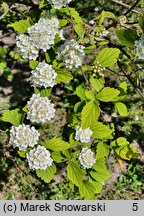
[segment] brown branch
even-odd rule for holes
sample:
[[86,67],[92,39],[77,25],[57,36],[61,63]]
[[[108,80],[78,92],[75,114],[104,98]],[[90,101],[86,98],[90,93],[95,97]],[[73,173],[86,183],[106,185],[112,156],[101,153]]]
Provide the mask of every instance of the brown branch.
[[128,10],[124,13],[125,16],[129,14],[136,6],[141,0],[137,0]]
[[[129,11],[131,7],[128,5],[120,1],[116,0],[110,0],[113,2],[125,8],[128,8]],[[132,11],[136,13],[139,13],[139,11],[135,10],[132,8]]]

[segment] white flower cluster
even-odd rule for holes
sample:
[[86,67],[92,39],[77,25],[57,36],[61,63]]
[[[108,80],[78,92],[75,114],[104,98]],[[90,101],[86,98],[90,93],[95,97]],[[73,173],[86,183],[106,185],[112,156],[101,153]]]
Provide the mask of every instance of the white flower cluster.
[[144,35],[142,36],[141,36],[140,40],[136,41],[135,42],[136,52],[136,56],[140,59],[144,59]]
[[40,123],[46,123],[50,121],[55,115],[55,111],[54,106],[47,97],[41,97],[40,94],[33,94],[29,102],[28,100],[27,107],[28,110],[27,115],[27,120],[28,118],[31,122]]
[[49,0],[47,1],[53,4],[55,9],[59,9],[66,6],[68,4],[73,0]]
[[12,127],[10,131],[10,138],[9,143],[14,147],[18,147],[20,151],[25,151],[28,146],[31,146],[32,147],[38,143],[39,138],[40,134],[38,132],[33,126],[31,127],[28,125],[23,124],[16,127],[17,126],[12,126]]
[[92,149],[88,149],[88,147],[86,147],[82,149],[81,153],[80,153],[78,158],[80,163],[84,168],[84,169],[88,169],[92,167],[96,160],[94,154],[91,150]]
[[77,68],[82,65],[82,62],[85,54],[84,51],[84,46],[79,45],[74,39],[70,40],[66,40],[66,41],[62,46],[58,48],[57,52],[58,56],[59,59],[65,62],[66,68],[67,68],[71,69],[73,66]]
[[79,141],[83,143],[87,143],[90,142],[91,137],[92,133],[92,132],[89,128],[83,129],[79,126],[77,126],[76,131],[75,138],[78,142]]
[[36,66],[35,70],[32,70],[31,73],[32,75],[29,80],[30,80],[30,81],[32,85],[32,86],[36,87],[40,87],[44,86],[45,88],[49,87],[53,87],[56,84],[55,79],[57,77],[57,73],[52,69],[52,65],[47,64],[44,60],[43,62],[39,63],[37,67]]
[[48,167],[51,166],[53,161],[51,157],[50,158],[50,153],[44,146],[40,146],[40,144],[38,147],[33,149],[28,152],[26,156],[27,158],[30,169],[34,169],[32,170],[39,169],[44,170]]
[[39,52],[37,48],[34,44],[30,37],[29,36],[25,34],[20,34],[22,35],[17,35],[16,38],[16,44],[18,48],[19,53],[21,54],[24,59],[36,60],[36,59],[38,56]]
[[50,49],[50,46],[55,43],[54,42],[56,34],[60,34],[58,35],[62,36],[62,31],[58,30],[60,29],[59,22],[58,18],[57,18],[54,16],[50,18],[40,18],[40,20],[32,26],[28,28],[28,32],[30,36],[31,37],[34,44],[37,48],[37,49],[41,49],[45,52],[46,50]]
[[49,49],[52,44],[54,44],[54,42],[56,34],[60,34],[59,35],[63,40],[63,33],[61,29],[60,31],[59,21],[57,17],[53,16],[50,18],[40,18],[39,21],[30,27],[28,29],[28,35],[24,34],[22,34],[16,37],[16,44],[19,49],[19,51],[24,59],[30,59],[36,60],[36,57],[37,59],[39,53],[39,49],[43,50],[44,52]]

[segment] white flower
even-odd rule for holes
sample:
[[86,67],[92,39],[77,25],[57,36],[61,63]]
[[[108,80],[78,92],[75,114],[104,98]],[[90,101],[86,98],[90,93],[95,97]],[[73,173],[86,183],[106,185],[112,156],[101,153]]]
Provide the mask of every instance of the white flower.
[[13,145],[13,147],[18,147],[20,151],[25,151],[28,146],[31,146],[32,147],[38,143],[39,138],[40,134],[39,133],[33,126],[31,127],[28,125],[23,124],[21,125],[20,125],[16,127],[17,126],[12,126],[11,130],[10,131],[10,138],[9,143]]
[[39,23],[36,23],[32,26],[28,28],[28,32],[32,41],[35,47],[36,45],[37,49],[41,49],[45,52],[46,50],[50,49],[51,45],[55,43],[54,42],[56,34],[59,34],[61,38],[63,35],[61,30],[58,29],[60,29],[59,22],[58,18],[57,18],[54,16],[50,17],[52,18],[40,18],[38,22]]
[[53,4],[55,9],[59,9],[66,6],[68,4],[73,0],[46,0],[49,2]]
[[78,141],[83,142],[81,143],[86,143],[90,142],[91,137],[92,133],[92,132],[89,128],[83,129],[79,126],[77,126],[76,131],[75,139]]
[[82,65],[83,59],[85,54],[84,51],[84,46],[79,45],[74,39],[70,40],[66,40],[66,41],[62,46],[58,48],[57,52],[58,56],[59,59],[65,62],[66,68],[67,68],[71,69],[73,66],[77,68]]
[[41,146],[39,145],[38,147],[33,149],[29,151],[26,155],[30,169],[34,169],[32,170],[39,169],[44,170],[48,167],[51,166],[53,161],[48,150],[43,146]]
[[88,147],[86,147],[82,149],[81,153],[80,153],[78,158],[80,163],[84,168],[84,169],[88,169],[92,167],[96,160],[94,154],[91,150],[92,149],[88,149]]
[[27,120],[28,118],[31,122],[40,123],[48,123],[55,115],[55,111],[54,106],[47,97],[40,97],[40,94],[33,94],[29,102],[28,100],[27,107],[28,110],[27,115]]
[[44,60],[43,62],[39,63],[37,67],[31,72],[32,75],[29,80],[30,80],[30,81],[32,85],[32,86],[36,87],[40,87],[44,86],[45,88],[49,87],[53,87],[56,84],[55,79],[57,75],[57,73],[52,69],[52,65],[47,64]]
[[22,35],[17,35],[16,38],[16,44],[20,53],[24,59],[36,60],[36,59],[38,56],[39,52],[37,48],[36,47],[33,42],[28,35],[24,34],[20,34]]
[[138,58],[139,59],[144,59],[144,35],[142,35],[140,39],[137,41],[135,41],[136,55]]

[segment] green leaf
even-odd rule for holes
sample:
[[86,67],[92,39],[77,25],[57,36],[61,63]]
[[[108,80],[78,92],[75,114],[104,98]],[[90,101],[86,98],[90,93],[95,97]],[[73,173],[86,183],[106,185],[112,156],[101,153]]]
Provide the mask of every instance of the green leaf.
[[107,169],[106,165],[105,160],[104,158],[98,158],[100,159],[96,159],[96,163],[93,165],[93,169],[95,170],[91,171],[90,172],[90,176],[91,174],[92,178],[101,183],[106,180],[110,178],[111,176],[111,175]]
[[95,191],[93,191],[97,194],[100,194],[102,190],[103,186],[103,184],[99,182],[95,181],[91,179],[90,178],[90,182],[94,185],[95,189]]
[[17,22],[10,24],[8,24],[8,27],[10,27],[14,28],[14,30],[20,33],[20,34],[28,32],[27,31],[28,27],[32,26],[31,25],[31,21],[29,17],[25,20],[21,20]]
[[90,79],[90,83],[93,88],[98,92],[104,87],[104,85],[105,81],[103,77],[97,78],[95,78],[91,77]]
[[112,148],[113,148],[117,155],[123,159],[127,160],[131,160],[130,159],[138,157],[139,155],[138,151],[124,138],[123,137],[119,137],[119,138],[112,142],[110,146]]
[[55,151],[57,152],[52,152],[51,157],[52,155],[52,159],[57,163],[60,163],[64,161],[65,159],[62,155],[60,151]]
[[40,94],[41,97],[47,97],[51,94],[52,88],[47,88],[41,89],[35,88],[34,91],[36,94]]
[[74,23],[78,24],[82,24],[83,22],[80,15],[79,14],[74,8],[69,8],[70,14],[73,19],[74,19]]
[[83,177],[83,171],[78,165],[76,162],[72,162],[68,164],[67,169],[67,175],[69,180],[74,184],[79,187],[82,183]]
[[78,86],[75,91],[75,93],[81,100],[86,101],[87,101],[86,95],[85,94],[85,90],[81,87],[83,86]]
[[86,92],[85,90],[85,94],[87,98],[87,99],[91,100],[95,100],[96,97],[95,92],[91,91],[92,90],[87,90]]
[[98,159],[103,157],[107,157],[109,154],[109,146],[105,143],[102,142],[98,143],[96,151],[96,158]]
[[56,81],[58,83],[63,82],[67,82],[73,79],[73,77],[70,71],[62,69],[58,69],[60,70],[55,70],[58,75],[57,74]]
[[91,125],[91,129],[93,132],[92,136],[97,139],[102,139],[108,137],[110,134],[111,136],[112,131],[108,126],[103,124],[104,123],[99,122],[95,122]]
[[94,62],[94,63],[96,66],[97,62],[101,64],[101,66],[105,67],[109,67],[116,63],[119,55],[120,54],[120,50],[116,48],[104,48],[104,49],[100,51],[100,52],[96,58]]
[[95,190],[95,186],[93,185],[94,184],[88,181],[83,181],[79,188],[80,195],[85,198],[88,199],[93,199],[94,198]]
[[101,14],[96,18],[99,19],[99,23],[100,25],[104,22],[105,18],[110,18],[114,19],[115,17],[115,16],[112,12],[108,11],[102,11]]
[[126,105],[120,102],[116,102],[115,105],[116,108],[118,112],[121,116],[127,116],[128,114]]
[[92,101],[94,100],[90,101],[87,103],[86,104],[83,109],[81,114],[82,128],[86,128],[91,127],[92,123],[98,120],[98,118],[100,114],[100,110],[99,105],[95,102],[97,101]]
[[0,63],[0,70],[2,70],[6,68],[7,67],[6,64],[7,63],[1,62]]
[[65,25],[69,22],[65,19],[61,19],[62,20],[59,20],[60,24],[60,28],[61,27],[67,26]]
[[83,101],[79,101],[81,102],[77,102],[74,107],[74,112],[77,113],[81,112],[85,104],[85,102]]
[[74,25],[74,29],[78,36],[81,37],[84,35],[85,31],[85,29],[84,29],[82,24],[81,23],[79,24]]
[[41,9],[47,5],[48,3],[48,1],[46,0],[41,0],[39,5],[39,9]]
[[3,114],[1,119],[5,122],[8,122],[16,126],[19,126],[22,122],[21,123],[22,119],[22,114],[20,113],[20,109],[17,109],[13,110],[6,110]]
[[119,88],[123,90],[124,93],[127,93],[127,84],[124,80],[124,82],[120,83]]
[[114,98],[119,95],[120,91],[116,89],[108,87],[106,87],[102,89],[97,95],[97,99],[101,100],[99,101],[108,102],[113,101]]
[[116,35],[118,38],[121,44],[126,46],[129,47],[133,46],[135,42],[139,37],[136,31],[132,29],[128,29],[124,30],[116,30]]
[[31,69],[35,69],[39,63],[38,61],[32,60],[29,62],[29,66]]
[[44,182],[48,183],[53,179],[54,175],[56,172],[56,166],[53,164],[45,170],[36,170],[36,173],[39,178],[41,178]]
[[64,141],[60,138],[53,137],[52,139],[48,140],[46,140],[43,144],[46,148],[51,150],[54,151],[61,151],[67,149],[71,148],[70,147],[70,144],[69,143]]
[[20,151],[18,150],[17,152],[20,157],[25,158],[26,158],[26,152],[24,151]]

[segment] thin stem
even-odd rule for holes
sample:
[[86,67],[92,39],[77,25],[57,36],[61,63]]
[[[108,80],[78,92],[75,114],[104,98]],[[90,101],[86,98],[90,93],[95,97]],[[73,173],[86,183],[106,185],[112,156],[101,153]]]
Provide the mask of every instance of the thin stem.
[[[131,7],[128,5],[120,1],[116,0],[110,0],[113,2],[125,8],[128,8],[129,11]],[[139,11],[135,10],[132,8],[132,11],[136,13],[139,13]]]
[[137,0],[128,10],[124,13],[125,16],[129,14],[136,6],[141,0]]

